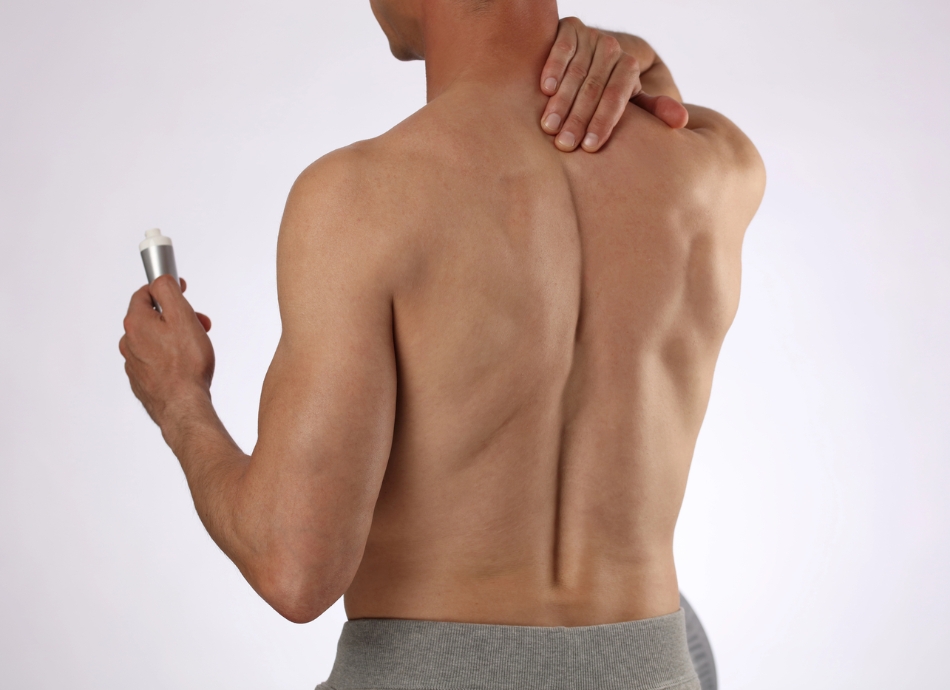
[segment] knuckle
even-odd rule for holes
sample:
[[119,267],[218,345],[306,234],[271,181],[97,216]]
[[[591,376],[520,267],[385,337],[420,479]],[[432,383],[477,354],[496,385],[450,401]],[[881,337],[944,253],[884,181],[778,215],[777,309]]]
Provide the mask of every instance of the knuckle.
[[562,116],[570,106],[570,102],[560,92],[551,97],[549,106],[544,116],[545,117],[552,113]]
[[568,118],[565,124],[564,128],[573,132],[582,132],[586,127],[587,119],[582,117],[578,114],[572,113]]
[[567,72],[567,76],[577,81],[583,80],[588,75],[588,70],[584,67],[576,63],[571,63],[568,67]]
[[592,119],[590,125],[589,130],[597,134],[602,137],[606,132],[610,130],[613,125],[612,119],[601,113],[597,113]]
[[624,53],[619,62],[620,66],[624,69],[631,72],[640,72],[640,67],[639,62],[636,57],[626,53]]
[[563,54],[567,58],[574,54],[575,46],[574,42],[566,38],[558,38],[555,42],[552,48],[552,54]]
[[618,85],[607,85],[602,95],[601,101],[606,104],[615,108],[622,107],[628,99],[629,89],[622,88]]
[[601,92],[604,88],[604,81],[600,76],[590,75],[587,79],[582,87],[585,93],[585,94],[594,95]]
[[570,110],[572,105],[572,100],[565,98],[560,98],[552,104],[548,112],[557,114],[561,118],[562,122]]
[[614,37],[608,34],[600,34],[600,43],[610,56],[619,57],[622,51],[619,41]]

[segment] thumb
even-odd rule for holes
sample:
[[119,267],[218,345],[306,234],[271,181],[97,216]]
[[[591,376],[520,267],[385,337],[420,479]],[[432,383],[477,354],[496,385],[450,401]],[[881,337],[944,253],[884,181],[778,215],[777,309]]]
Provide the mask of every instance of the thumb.
[[674,129],[684,128],[689,120],[688,112],[683,104],[667,96],[651,96],[642,92],[636,96],[632,100],[636,105],[650,113]]

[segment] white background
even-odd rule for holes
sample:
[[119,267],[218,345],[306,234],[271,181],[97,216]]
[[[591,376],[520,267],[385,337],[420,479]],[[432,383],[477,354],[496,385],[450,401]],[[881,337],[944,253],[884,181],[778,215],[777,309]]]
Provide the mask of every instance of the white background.
[[[177,463],[128,389],[117,345],[128,297],[145,280],[136,246],[144,230],[156,225],[172,236],[193,303],[212,317],[219,365],[213,393],[221,415],[245,450],[255,443],[258,389],[279,335],[274,272],[275,236],[286,193],[300,169],[329,150],[384,131],[424,103],[423,66],[393,61],[365,2],[166,0],[159,2],[1,0],[0,7],[0,683],[3,688],[310,688],[328,675],[343,614],[339,604],[310,626],[288,624],[259,599],[201,529]],[[670,64],[687,100],[714,107],[732,117],[760,147],[769,171],[769,191],[747,238],[743,300],[735,327],[726,341],[677,537],[680,583],[707,625],[725,690],[948,687],[945,657],[950,641],[950,432],[949,366],[950,154],[950,5],[943,0],[800,0],[793,2],[680,0],[658,3],[562,2],[561,13],[646,36]]]

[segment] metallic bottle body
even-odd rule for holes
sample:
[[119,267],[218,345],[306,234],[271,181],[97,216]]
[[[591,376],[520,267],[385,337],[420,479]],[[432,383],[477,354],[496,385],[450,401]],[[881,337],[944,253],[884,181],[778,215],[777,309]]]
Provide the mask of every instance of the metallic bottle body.
[[142,250],[141,254],[147,277],[149,283],[153,282],[156,278],[162,275],[169,274],[178,282],[178,277],[173,248],[171,244],[165,244],[161,245],[151,245]]

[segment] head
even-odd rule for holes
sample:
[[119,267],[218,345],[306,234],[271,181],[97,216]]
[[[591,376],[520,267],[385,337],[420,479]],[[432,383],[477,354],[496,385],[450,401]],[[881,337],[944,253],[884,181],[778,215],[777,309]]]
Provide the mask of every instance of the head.
[[423,26],[423,20],[427,9],[434,5],[447,5],[451,9],[464,14],[468,12],[476,13],[488,11],[498,0],[369,0],[373,13],[389,41],[392,54],[399,60],[420,60],[425,58],[425,44]]

